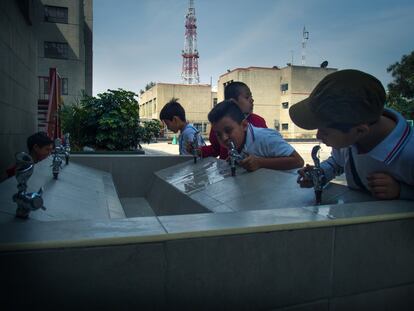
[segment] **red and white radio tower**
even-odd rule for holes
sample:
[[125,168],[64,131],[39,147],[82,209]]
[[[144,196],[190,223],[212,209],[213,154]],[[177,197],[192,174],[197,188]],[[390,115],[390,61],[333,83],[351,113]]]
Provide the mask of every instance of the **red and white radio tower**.
[[199,84],[198,60],[199,56],[197,48],[196,18],[195,15],[194,0],[189,0],[189,7],[187,15],[186,13],[185,32],[185,38],[184,49],[182,52],[183,61],[182,70],[182,74],[183,83],[188,84]]

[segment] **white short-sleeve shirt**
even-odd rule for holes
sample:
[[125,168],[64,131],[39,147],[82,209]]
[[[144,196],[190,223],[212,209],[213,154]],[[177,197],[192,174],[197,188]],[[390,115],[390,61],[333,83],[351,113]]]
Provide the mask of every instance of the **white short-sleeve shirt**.
[[253,155],[261,157],[285,157],[290,156],[294,152],[294,148],[288,143],[284,140],[280,133],[275,130],[267,128],[259,128],[252,126],[249,122],[246,134],[246,141],[241,153],[242,156],[246,154]]

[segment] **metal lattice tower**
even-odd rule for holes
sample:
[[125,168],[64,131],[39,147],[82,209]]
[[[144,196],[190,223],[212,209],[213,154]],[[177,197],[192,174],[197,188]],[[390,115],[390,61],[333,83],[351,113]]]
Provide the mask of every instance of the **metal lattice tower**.
[[198,60],[199,56],[197,48],[196,18],[195,15],[194,0],[189,0],[189,4],[188,13],[186,14],[185,31],[185,38],[184,49],[182,52],[183,61],[182,70],[182,74],[183,83],[188,84],[199,84]]
[[310,32],[306,31],[305,25],[303,29],[302,47],[302,65],[305,65],[306,53],[306,45],[307,41],[309,38],[309,33]]

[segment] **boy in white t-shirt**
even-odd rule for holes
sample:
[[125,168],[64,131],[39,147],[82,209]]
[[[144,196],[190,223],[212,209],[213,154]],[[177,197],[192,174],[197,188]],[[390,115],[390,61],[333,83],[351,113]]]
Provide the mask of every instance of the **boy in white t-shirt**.
[[192,155],[186,149],[187,144],[193,143],[195,135],[196,137],[198,146],[201,146],[205,144],[203,138],[194,126],[186,121],[185,110],[177,100],[176,98],[172,98],[162,109],[160,112],[160,117],[161,121],[165,123],[168,129],[175,133],[180,132],[179,139],[179,151],[180,155]]
[[212,127],[216,134],[219,142],[224,147],[229,148],[231,141],[240,155],[244,156],[242,160],[237,163],[248,171],[254,171],[260,168],[265,168],[279,170],[287,170],[302,167],[304,162],[301,156],[295,151],[293,147],[286,142],[277,131],[266,128],[257,128],[249,124],[239,106],[233,100],[225,100],[214,107],[209,113],[208,118],[212,125]]

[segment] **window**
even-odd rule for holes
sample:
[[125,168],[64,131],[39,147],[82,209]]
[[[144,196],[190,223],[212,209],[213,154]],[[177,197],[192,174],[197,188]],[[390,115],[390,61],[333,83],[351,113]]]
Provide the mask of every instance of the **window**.
[[214,108],[217,104],[217,98],[213,98],[213,106]]
[[43,81],[43,85],[42,90],[43,88],[43,94],[49,94],[49,78],[45,77],[41,80]]
[[207,131],[207,123],[203,123],[203,128],[202,133],[206,133]]
[[62,78],[61,81],[61,94],[64,95],[68,95],[68,78]]
[[274,120],[274,127],[278,132],[280,129],[280,125],[279,120]]
[[46,22],[59,23],[68,23],[68,8],[64,7],[49,6],[45,6],[44,9],[44,19]]
[[288,83],[285,83],[280,85],[280,89],[283,93],[284,92],[288,90]]
[[53,58],[68,59],[68,44],[66,43],[52,42],[44,42],[44,56],[48,58]]
[[288,127],[288,123],[282,123],[282,130],[288,130],[289,126]]
[[193,123],[194,127],[198,130],[196,131],[200,131],[201,133],[202,129],[202,123]]
[[288,109],[289,107],[289,103],[287,102],[282,102],[282,105],[283,109]]

